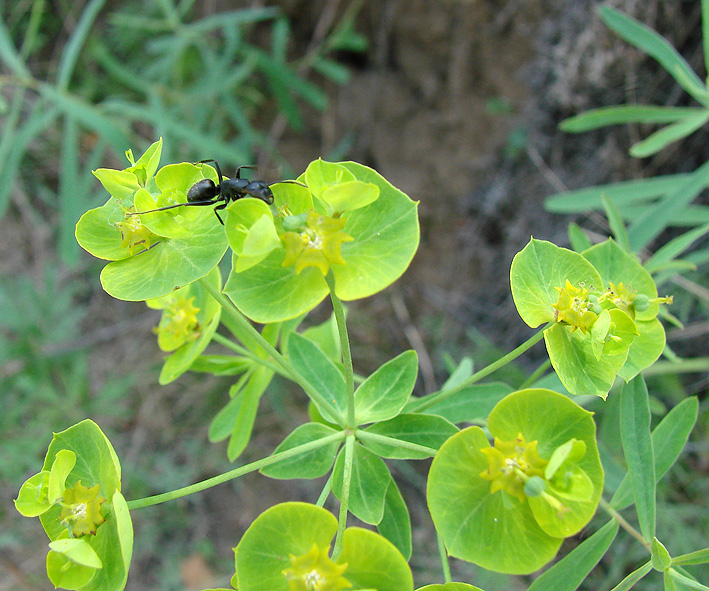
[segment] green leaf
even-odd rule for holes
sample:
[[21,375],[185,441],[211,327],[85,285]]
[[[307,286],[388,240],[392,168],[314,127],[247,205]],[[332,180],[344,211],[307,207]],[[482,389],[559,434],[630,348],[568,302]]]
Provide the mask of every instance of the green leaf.
[[618,529],[618,524],[615,520],[611,520],[591,536],[585,540],[541,575],[528,587],[527,591],[573,591],[579,588],[586,577],[601,559],[617,535]]
[[289,502],[273,506],[261,514],[249,527],[242,537],[235,549],[236,576],[239,591],[289,591],[290,587],[282,571],[289,566],[288,555],[299,556],[309,551],[314,543],[321,547],[328,548],[337,529],[337,519],[325,509],[304,503]]
[[408,509],[399,489],[392,477],[386,493],[383,518],[377,526],[378,532],[391,542],[399,551],[407,561],[411,558],[412,550],[412,541],[411,522]]
[[654,538],[655,528],[655,465],[653,447],[650,429],[650,414],[647,390],[642,376],[638,376],[623,387],[621,395],[620,427],[624,453],[633,490],[641,531],[645,540],[649,542]]
[[662,324],[656,317],[650,321],[646,322],[639,321],[634,323],[639,335],[634,340],[628,352],[628,356],[623,367],[619,370],[618,375],[628,382],[641,372],[652,365],[659,357],[663,351],[666,343],[665,332]]
[[[261,469],[261,473],[269,477],[279,479],[308,479],[320,477],[327,473],[333,465],[340,442],[335,441],[327,445],[276,463]],[[307,423],[299,426],[284,439],[273,452],[275,454],[322,438],[337,432],[333,429],[325,425],[317,423]]]
[[599,108],[590,110],[562,121],[558,127],[563,131],[573,133],[580,133],[611,125],[630,123],[671,123],[683,120],[692,115],[706,115],[706,109],[683,107],[669,107],[633,104]]
[[557,194],[545,199],[545,208],[549,211],[559,213],[567,213],[582,212],[602,209],[602,196],[607,195],[623,212],[625,207],[630,205],[648,203],[655,199],[675,190],[677,187],[690,180],[692,174],[684,173],[680,174],[652,177],[648,179],[628,181],[581,189]]
[[709,224],[705,224],[694,229],[686,232],[666,243],[653,254],[644,264],[645,269],[650,273],[654,273],[662,269],[669,263],[675,260],[677,256],[684,252],[697,240],[709,233]]
[[67,449],[63,449],[58,451],[52,464],[47,485],[47,499],[49,503],[53,503],[64,496],[66,479],[76,464],[76,454],[72,451]]
[[[294,563],[288,557],[297,558],[311,551],[315,544],[320,550],[328,548],[337,529],[337,519],[325,509],[304,503],[288,502],[272,507],[260,515],[245,532],[235,551],[236,576],[232,580],[240,591],[289,591],[291,587],[283,572]],[[377,533],[359,528],[348,528],[344,531],[342,550],[335,563],[347,566],[342,576],[351,584],[353,589],[376,589],[380,591],[411,591],[413,587],[411,572],[405,560],[393,545]]]
[[709,547],[700,550],[674,557],[672,560],[672,566],[682,566],[709,563]]
[[556,324],[544,331],[544,338],[552,365],[564,386],[570,393],[575,395],[590,394],[605,398],[613,385],[615,378],[627,359],[627,352],[615,355],[604,355],[598,360],[593,350],[590,338],[581,334],[581,331],[570,332],[569,328],[560,324]]
[[49,543],[50,549],[65,556],[65,557],[78,564],[96,569],[102,568],[102,564],[100,558],[86,540],[82,539],[66,538],[64,539],[59,539]]
[[670,144],[687,136],[704,126],[709,119],[709,111],[705,110],[702,112],[690,115],[679,121],[671,125],[665,127],[652,134],[644,140],[637,143],[631,147],[629,152],[631,156],[640,158],[650,156],[662,150]]
[[[667,413],[660,423],[656,426],[652,433],[652,444],[654,455],[654,469],[656,481],[659,481],[675,462],[681,453],[697,420],[698,410],[698,402],[696,396],[685,399]],[[617,510],[621,510],[631,504],[633,499],[633,493],[630,475],[626,475],[610,501],[610,505]]]
[[607,196],[603,194],[602,199],[605,212],[608,219],[610,228],[616,240],[619,244],[626,252],[630,251],[626,229],[621,215],[615,203]]
[[381,366],[358,387],[355,393],[355,415],[357,424],[361,424],[386,420],[397,416],[404,406],[411,395],[418,375],[418,359],[415,351],[410,350],[403,353]]
[[[385,500],[391,477],[388,469],[383,460],[359,444],[355,444],[352,471],[349,494],[349,509],[352,514],[366,523],[376,525],[380,523],[383,517]],[[332,474],[332,490],[336,497],[342,501],[345,447],[338,454]]]
[[580,253],[592,246],[591,240],[581,227],[574,223],[570,223],[567,231],[570,243],[574,251]]
[[[379,422],[367,428],[365,432],[385,436],[431,448],[437,450],[451,436],[458,432],[457,428],[447,420],[442,417],[433,415],[409,413],[400,415],[387,421]],[[386,458],[399,459],[427,459],[431,455],[367,439],[362,442],[366,447],[378,455]]]
[[669,74],[673,76],[682,87],[699,102],[705,105],[709,104],[709,95],[704,84],[687,63],[667,40],[651,29],[619,11],[608,6],[601,6],[600,11],[601,17],[607,25],[628,42],[646,53],[658,61]]
[[663,572],[670,568],[672,563],[672,559],[669,553],[663,544],[655,537],[651,543],[651,562],[654,569]]
[[325,419],[332,422],[336,422],[346,416],[347,408],[347,391],[344,377],[337,367],[320,349],[316,344],[299,334],[294,333],[290,335],[288,343],[289,359],[299,374],[308,382],[326,399],[332,403],[333,408],[338,411],[338,417],[333,417],[328,409],[320,408],[317,401],[313,401]]
[[271,370],[264,367],[256,367],[248,377],[243,388],[237,395],[240,399],[232,429],[227,451],[228,458],[233,461],[240,455],[249,443],[260,399],[266,388],[271,381],[274,374]]
[[629,239],[632,250],[636,252],[644,248],[662,232],[669,224],[673,216],[684,208],[709,185],[709,163],[705,163],[692,173],[682,182],[678,182],[663,195],[661,199],[656,201],[634,220],[628,231]]
[[449,582],[451,583],[426,585],[416,590],[417,591],[484,591],[478,587],[473,586],[466,583],[454,582]]
[[611,591],[627,591],[632,588],[635,584],[647,575],[652,569],[652,563],[649,561],[625,577],[619,584],[614,587]]
[[563,288],[567,280],[576,286],[584,285],[588,288],[602,285],[602,280],[595,268],[580,254],[557,246],[549,242],[531,239],[527,246],[514,257],[510,272],[511,288],[515,305],[524,322],[532,327],[557,319],[552,305],[557,302],[559,295],[557,288]]
[[48,487],[49,471],[45,470],[34,475],[25,481],[21,487],[17,498],[14,502],[17,511],[22,515],[26,517],[37,517],[46,511],[52,506],[48,499],[47,491]]
[[342,550],[338,558],[338,562],[347,563],[348,567],[344,575],[352,585],[354,589],[385,591],[413,591],[413,580],[411,572],[406,561],[394,545],[383,537],[371,531],[360,528],[352,527],[344,531]]
[[[427,408],[420,412],[440,416],[455,424],[486,419],[493,407],[506,396],[512,392],[513,388],[502,382],[491,382],[493,383],[477,384],[463,388],[448,398]],[[413,404],[421,399],[414,399]]]
[[218,263],[226,252],[227,244],[223,229],[213,215],[203,215],[196,220],[192,230],[192,235],[184,239],[171,239],[162,241],[151,248],[128,258],[110,263],[101,272],[101,283],[105,290],[115,298],[130,301],[139,301],[160,297],[207,275]]

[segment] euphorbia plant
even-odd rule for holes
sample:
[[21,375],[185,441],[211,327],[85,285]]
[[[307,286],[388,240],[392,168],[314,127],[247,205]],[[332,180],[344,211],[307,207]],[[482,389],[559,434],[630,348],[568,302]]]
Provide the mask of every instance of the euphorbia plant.
[[[647,409],[640,372],[658,357],[665,339],[657,317],[659,303],[652,279],[634,258],[610,241],[579,254],[533,239],[512,264],[512,293],[523,321],[543,328],[517,349],[476,373],[464,360],[441,390],[413,397],[418,371],[417,353],[405,350],[364,378],[354,376],[343,301],[367,297],[389,286],[406,270],[419,243],[417,204],[370,168],[351,162],[312,162],[294,183],[273,184],[273,202],[247,196],[227,201],[219,219],[209,207],[187,204],[189,189],[206,178],[221,181],[207,163],[159,165],[161,142],[155,144],[123,171],[100,170],[95,173],[111,196],[105,205],[86,213],[77,223],[76,238],[87,251],[109,261],[100,276],[105,290],[119,299],[142,300],[163,313],[156,331],[158,346],[168,354],[159,381],[164,384],[191,370],[236,377],[227,402],[211,423],[208,436],[215,441],[229,439],[227,454],[233,461],[248,445],[261,396],[277,374],[296,383],[307,394],[310,420],[296,427],[269,456],[201,482],[151,497],[122,501],[118,459],[97,425],[86,421],[54,436],[43,470],[23,485],[16,503],[23,515],[40,516],[51,541],[48,571],[53,583],[71,589],[120,590],[125,584],[132,542],[129,511],[175,499],[258,470],[266,477],[284,479],[327,477],[320,496],[311,503],[281,502],[257,517],[236,545],[233,586],[241,591],[336,591],[342,589],[413,590],[411,570],[412,538],[408,507],[386,460],[433,459],[427,489],[429,508],[438,533],[444,583],[421,589],[448,591],[478,588],[451,580],[447,554],[502,572],[529,573],[552,561],[564,539],[586,527],[601,499],[603,477],[592,415],[565,394],[538,387],[517,388],[498,382],[476,383],[545,338],[552,364],[568,393],[606,396],[617,374],[631,383],[622,391],[627,408]],[[668,429],[686,440],[697,404],[685,406],[657,435],[658,458],[643,457],[652,464],[671,465],[680,450],[663,444]],[[553,568],[572,562],[576,574],[588,572],[611,542],[617,529],[605,528],[582,545],[589,552],[570,555]],[[650,497],[656,479],[640,477],[641,461],[629,465],[633,494],[641,507],[643,534],[649,533]],[[303,318],[329,294],[334,315],[322,325],[301,329]],[[635,459],[646,453],[650,425],[635,420],[628,445]],[[218,266],[228,248],[232,253],[226,282]],[[205,352],[210,342],[226,347],[226,353]],[[628,503],[627,485],[619,487],[618,502]],[[353,515],[370,528],[347,526]],[[335,500],[337,517],[323,507]],[[459,430],[460,423],[478,423]]]

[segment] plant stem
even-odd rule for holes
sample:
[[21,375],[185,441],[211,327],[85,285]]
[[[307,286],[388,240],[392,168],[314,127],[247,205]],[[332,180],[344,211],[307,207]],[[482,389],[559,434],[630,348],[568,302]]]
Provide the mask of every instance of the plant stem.
[[512,351],[484,368],[476,372],[471,376],[465,380],[450,388],[436,392],[414,400],[407,404],[403,412],[419,412],[446,400],[461,390],[471,385],[511,362],[529,349],[543,338],[544,332],[554,322],[550,322],[531,337]]
[[296,370],[289,361],[282,356],[245,317],[236,307],[231,300],[224,295],[221,291],[203,277],[200,282],[205,289],[240,326],[251,335],[254,339],[274,360],[284,371],[286,376],[300,385],[311,400],[328,410],[332,417],[340,422],[340,413],[332,403],[323,396],[306,380]]
[[433,458],[437,453],[437,449],[432,448],[390,437],[358,429],[354,432],[357,438],[363,441],[369,440],[369,441],[424,454]]
[[452,582],[452,578],[450,570],[450,565],[448,561],[448,557],[443,540],[440,534],[437,532],[437,540],[442,569],[445,583]]
[[340,553],[342,548],[342,535],[346,527],[349,504],[349,498],[353,465],[354,457],[354,449],[355,439],[354,434],[350,432],[347,435],[345,442],[345,454],[343,470],[343,480],[342,493],[340,501],[338,524],[338,528],[335,540],[332,556],[333,560],[336,560]]
[[354,377],[354,373],[344,308],[340,299],[335,295],[334,284],[334,279],[332,273],[328,272],[326,279],[329,289],[340,340],[342,358],[344,369],[344,374],[347,391],[347,427],[355,429]]
[[137,509],[151,506],[202,491],[278,462],[325,446],[332,442],[343,439],[346,431],[340,431],[330,435],[272,455],[203,481],[178,489],[169,492],[129,501],[128,506],[129,510]]
[[290,379],[291,375],[286,375],[283,369],[270,361],[259,356],[254,352],[240,345],[218,333],[215,333],[212,338],[215,341],[230,349],[236,353],[253,361],[262,365],[275,373],[287,378]]
[[618,522],[620,526],[624,529],[647,549],[649,553],[652,553],[650,544],[646,542],[641,534],[631,525],[614,509],[610,505],[606,500],[601,497],[599,503],[600,506],[614,519]]

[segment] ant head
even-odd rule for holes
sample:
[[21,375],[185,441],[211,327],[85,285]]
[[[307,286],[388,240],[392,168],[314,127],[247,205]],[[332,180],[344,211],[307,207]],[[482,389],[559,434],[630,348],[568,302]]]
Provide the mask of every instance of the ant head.
[[274,197],[269,185],[262,181],[251,181],[244,187],[243,191],[246,195],[263,200],[265,202],[270,205],[273,204]]

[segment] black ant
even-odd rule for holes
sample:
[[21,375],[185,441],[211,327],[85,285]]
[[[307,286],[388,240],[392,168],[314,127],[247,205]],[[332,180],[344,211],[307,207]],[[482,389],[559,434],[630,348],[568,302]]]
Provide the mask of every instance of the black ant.
[[[211,159],[198,161],[198,164],[209,163],[214,163],[218,177],[218,185],[213,180],[208,178],[203,179],[192,185],[187,194],[187,202],[176,204],[141,212],[131,212],[130,215],[138,215],[171,209],[183,206],[206,206],[218,204],[214,209],[216,217],[223,226],[224,223],[218,212],[226,208],[229,203],[245,197],[251,197],[263,200],[266,204],[271,205],[275,200],[269,184],[260,180],[249,180],[240,177],[241,169],[256,167],[248,165],[239,166],[233,179],[224,179],[217,161]],[[283,182],[287,182],[305,186],[298,182],[288,180]]]

